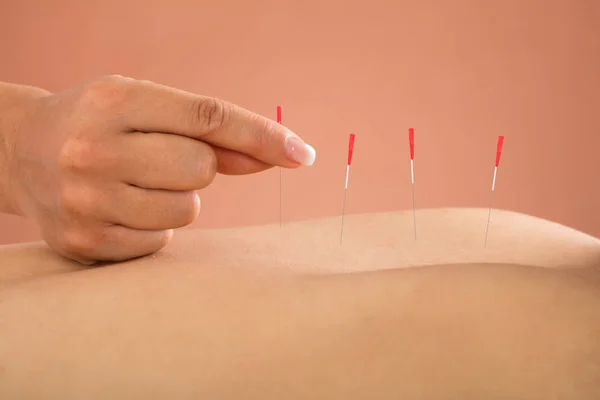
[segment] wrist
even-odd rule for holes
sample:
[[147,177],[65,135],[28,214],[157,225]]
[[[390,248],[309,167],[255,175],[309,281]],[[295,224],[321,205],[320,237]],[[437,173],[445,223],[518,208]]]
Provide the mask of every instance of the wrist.
[[17,85],[7,84],[0,82],[0,212],[8,213],[18,215],[23,215],[22,211],[18,205],[13,191],[14,171],[15,166],[14,159],[17,137],[21,135],[23,126],[30,114],[36,100],[49,94],[47,91],[37,88]]

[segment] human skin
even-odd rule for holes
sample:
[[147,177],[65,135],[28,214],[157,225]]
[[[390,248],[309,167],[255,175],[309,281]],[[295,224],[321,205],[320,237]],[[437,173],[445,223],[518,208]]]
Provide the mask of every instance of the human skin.
[[212,183],[216,173],[239,175],[259,172],[274,166],[293,168],[314,163],[315,150],[282,125],[222,100],[190,93],[150,82],[109,75],[57,93],[0,82],[0,211],[28,217],[38,223],[43,238],[57,253],[86,264],[102,261],[120,261],[152,253],[167,245],[175,229],[195,221],[200,209],[199,191]]
[[283,225],[205,231],[197,230],[178,232],[172,243],[158,254],[118,264],[88,267],[61,258],[41,244],[10,245],[0,249],[0,391],[0,398],[111,398],[328,399],[379,398],[594,399],[600,397],[600,240],[569,228],[522,214],[494,210],[487,247],[483,246],[487,210],[473,209],[418,210],[419,241],[412,238],[412,214],[403,212],[346,216],[344,243],[339,245],[339,217]]

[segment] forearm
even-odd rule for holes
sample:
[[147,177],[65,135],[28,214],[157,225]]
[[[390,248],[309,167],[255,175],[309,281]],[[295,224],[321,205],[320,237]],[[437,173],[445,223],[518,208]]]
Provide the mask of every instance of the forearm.
[[33,87],[0,82],[0,212],[4,212],[18,214],[18,210],[11,197],[10,172],[9,168],[14,148],[15,139],[19,134],[20,127],[26,118],[33,100],[49,94],[48,92],[42,89]]

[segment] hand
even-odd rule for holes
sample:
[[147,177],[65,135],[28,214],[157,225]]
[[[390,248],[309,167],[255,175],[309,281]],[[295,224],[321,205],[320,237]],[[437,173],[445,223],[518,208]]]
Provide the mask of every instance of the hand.
[[200,200],[196,190],[209,186],[217,172],[225,174],[246,174],[258,172],[274,166],[293,168],[314,163],[315,151],[283,126],[232,104],[212,98],[199,96],[152,83],[115,76],[110,76],[64,92],[38,99],[31,105],[28,115],[14,140],[9,167],[10,187],[14,202],[22,214],[38,222],[44,239],[56,252],[87,265],[99,261],[119,261],[153,253],[166,245],[172,236],[173,229],[184,226],[194,221],[200,211]]

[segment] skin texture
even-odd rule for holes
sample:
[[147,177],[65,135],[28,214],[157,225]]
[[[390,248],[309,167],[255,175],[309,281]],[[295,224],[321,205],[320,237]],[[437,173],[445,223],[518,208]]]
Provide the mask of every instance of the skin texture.
[[153,83],[119,76],[108,76],[53,94],[16,85],[0,84],[0,210],[26,216],[36,221],[46,242],[59,254],[86,264],[102,261],[121,261],[155,252],[170,241],[174,229],[187,225],[195,220],[200,210],[200,199],[197,191],[209,185],[217,173],[239,175],[261,172],[273,166],[293,168],[314,163],[314,150],[282,125],[222,100],[190,93]]
[[0,248],[0,398],[244,398],[329,399],[378,398],[594,399],[600,397],[600,240],[565,227],[532,217],[494,209],[487,248],[482,247],[487,210],[471,209],[423,210],[418,212],[419,242],[413,240],[411,212],[347,216],[343,246],[339,244],[339,218],[242,229],[178,232],[172,244],[157,254],[119,264],[91,268],[60,258],[39,243]]

